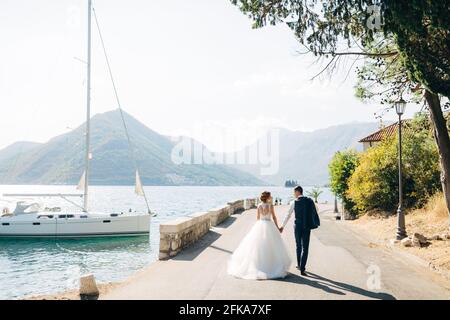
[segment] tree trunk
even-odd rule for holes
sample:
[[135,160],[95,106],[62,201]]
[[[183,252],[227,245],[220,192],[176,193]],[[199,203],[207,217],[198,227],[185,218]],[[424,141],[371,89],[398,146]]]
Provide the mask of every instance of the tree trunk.
[[440,100],[438,95],[426,90],[425,93],[425,98],[429,107],[432,123],[433,123],[435,139],[438,147],[441,171],[441,180],[443,192],[449,216],[449,229],[450,227],[450,140],[446,120],[443,115],[440,103]]

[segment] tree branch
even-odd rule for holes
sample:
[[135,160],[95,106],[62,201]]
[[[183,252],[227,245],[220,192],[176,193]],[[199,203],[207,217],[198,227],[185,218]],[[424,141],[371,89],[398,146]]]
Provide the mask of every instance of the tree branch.
[[393,52],[380,53],[360,52],[318,52],[318,54],[323,55],[341,56],[350,55],[359,55],[371,57],[385,57],[394,56],[398,54],[398,52],[396,51],[391,51]]

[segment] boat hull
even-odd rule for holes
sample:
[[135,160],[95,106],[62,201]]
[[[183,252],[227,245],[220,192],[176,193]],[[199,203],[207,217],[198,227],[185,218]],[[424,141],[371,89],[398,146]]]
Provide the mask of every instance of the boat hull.
[[[0,217],[0,238],[62,238],[66,239],[75,238],[123,237],[129,237],[144,236],[149,234],[150,226],[150,215],[121,215],[117,216],[99,215],[57,215],[31,215],[4,217]],[[59,218],[59,216],[70,216],[70,218]]]
[[55,234],[57,235],[47,234],[0,234],[0,239],[56,239],[54,238],[63,239],[71,239],[94,238],[98,238],[121,237],[133,237],[148,236],[150,232],[138,232],[134,233],[111,233],[89,234]]

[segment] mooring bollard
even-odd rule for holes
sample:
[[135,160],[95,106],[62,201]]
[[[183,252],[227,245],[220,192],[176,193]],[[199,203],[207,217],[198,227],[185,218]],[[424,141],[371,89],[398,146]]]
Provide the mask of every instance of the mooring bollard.
[[95,297],[99,295],[99,291],[97,286],[96,283],[95,278],[93,274],[88,274],[80,277],[80,287],[79,292],[80,296],[93,297]]

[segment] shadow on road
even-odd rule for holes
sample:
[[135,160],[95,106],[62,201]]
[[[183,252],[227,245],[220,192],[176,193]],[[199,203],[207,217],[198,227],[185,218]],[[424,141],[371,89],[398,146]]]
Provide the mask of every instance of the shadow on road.
[[219,228],[227,228],[233,224],[237,219],[236,217],[232,216],[228,217],[227,219],[217,226]]
[[348,284],[329,279],[310,272],[308,272],[308,277],[303,277],[296,274],[291,273],[290,272],[286,278],[281,280],[282,281],[290,282],[298,284],[302,284],[307,285],[323,290],[328,293],[340,295],[346,295],[345,291],[355,293],[372,299],[385,300],[396,300],[395,297],[387,293],[381,293],[365,290],[365,289]]
[[336,290],[317,281],[314,281],[307,278],[292,273],[288,273],[287,277],[283,279],[280,279],[280,281],[306,285],[320,289],[328,293],[339,295],[345,295],[345,293],[341,291],[337,290]]
[[[228,253],[233,253],[225,249],[211,245],[220,238],[221,234],[212,230],[211,229],[208,233],[195,243],[189,247],[185,249],[178,255],[172,258],[172,260],[191,261],[195,259],[202,252],[209,247],[213,247],[215,249]],[[236,217],[230,217],[225,221],[216,227],[220,228],[227,228],[236,221]]]
[[233,254],[233,251],[228,250],[223,248],[212,245],[210,247],[217,250],[221,251],[228,254]]

